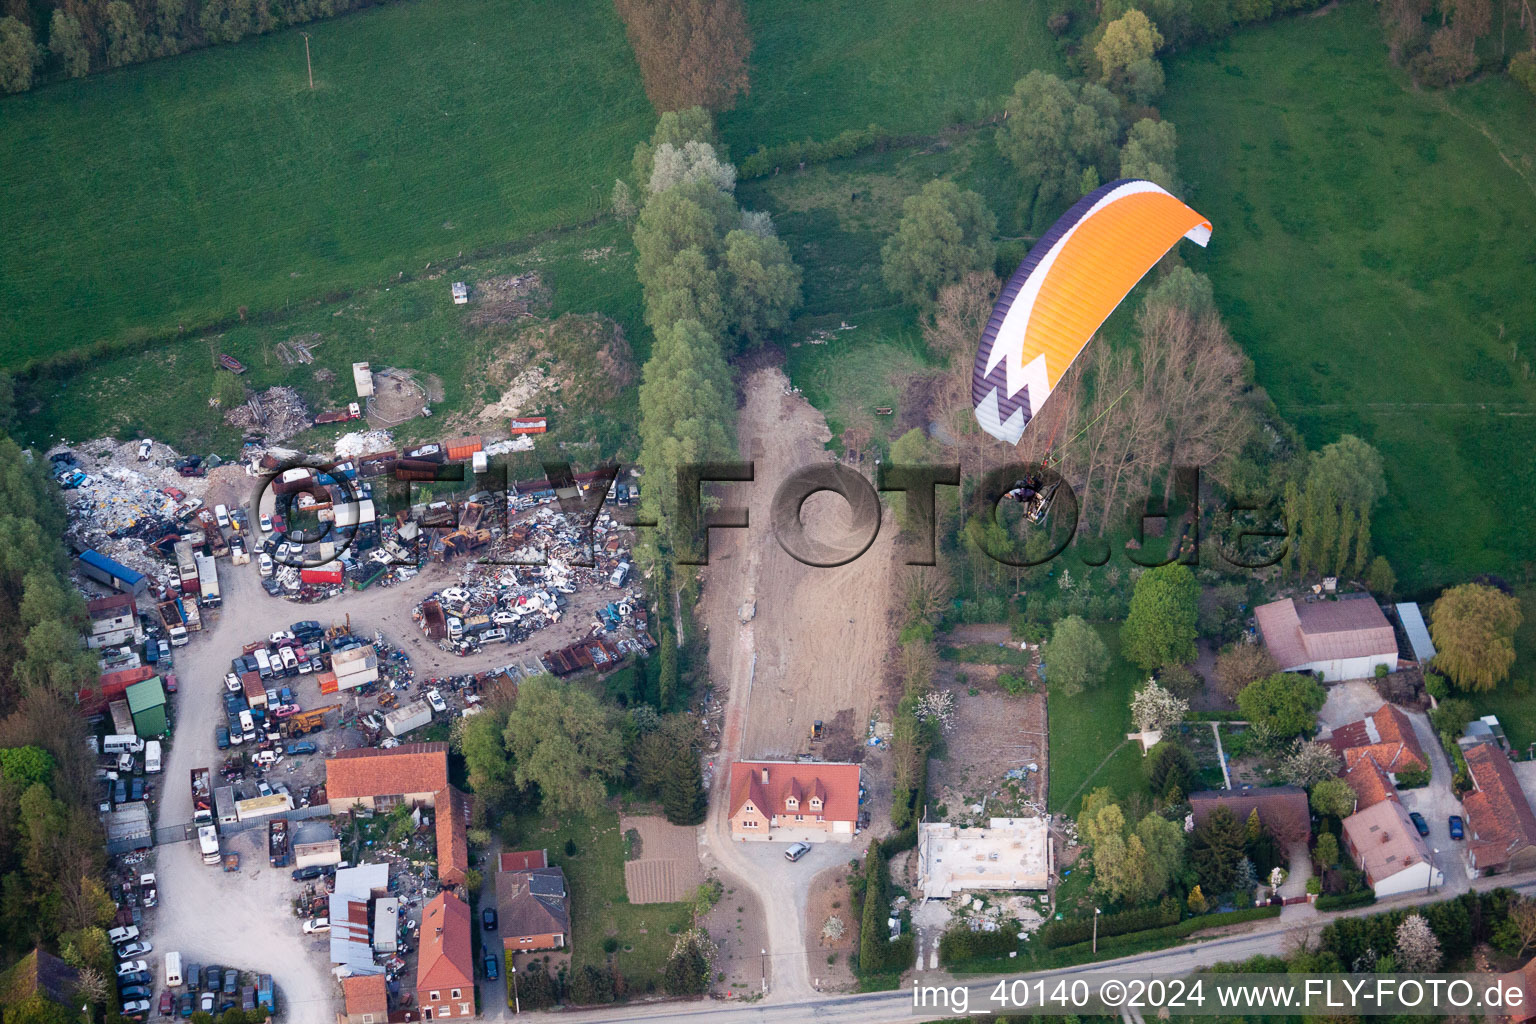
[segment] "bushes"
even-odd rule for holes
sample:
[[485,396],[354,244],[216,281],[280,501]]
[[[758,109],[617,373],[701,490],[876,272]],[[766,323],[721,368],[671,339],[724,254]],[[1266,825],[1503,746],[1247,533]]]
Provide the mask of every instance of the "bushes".
[[763,177],[786,165],[811,164],[853,156],[862,151],[877,147],[884,149],[895,141],[895,136],[876,125],[872,124],[863,129],[849,129],[826,141],[806,140],[781,144],[773,147],[762,147],[742,160],[738,167],[738,180]]
[[[1180,914],[1177,902],[1169,899],[1156,906],[1124,911],[1119,913],[1100,915],[1098,922],[1098,936],[1104,937],[1164,927],[1179,922]],[[1092,940],[1094,924],[1093,917],[1052,921],[1040,929],[1040,940],[1049,948],[1058,948]]]
[[1406,789],[1421,788],[1428,785],[1431,780],[1431,771],[1425,768],[1403,770],[1396,773],[1396,785],[1398,789]]
[[974,931],[964,926],[952,926],[941,938],[939,946],[940,963],[946,966],[975,959],[1005,957],[1019,947],[1014,924],[1009,921],[1009,927],[993,932]]
[[1334,895],[1321,895],[1315,902],[1315,906],[1318,912],[1349,909],[1369,905],[1375,903],[1375,893],[1369,889],[1362,889],[1357,891]]

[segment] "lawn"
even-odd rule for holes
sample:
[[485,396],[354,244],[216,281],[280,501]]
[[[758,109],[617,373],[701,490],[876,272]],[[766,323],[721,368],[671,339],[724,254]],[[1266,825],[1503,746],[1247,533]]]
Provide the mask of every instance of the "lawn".
[[783,0],[755,0],[747,5],[753,40],[750,93],[720,119],[724,136],[738,159],[758,146],[808,138],[822,139],[873,123],[895,132],[932,132],[956,120],[974,118],[977,100],[992,100],[1009,92],[1016,80],[1033,68],[1058,70],[1062,61],[1044,24],[1052,6],[1043,0],[938,0],[920,4],[897,0],[825,0],[814,5]]
[[[604,966],[611,961],[628,982],[632,996],[643,994],[651,981],[660,984],[661,973],[675,941],[675,936],[690,927],[692,907],[687,903],[630,905],[624,883],[624,843],[616,812],[608,808],[591,817],[570,816],[560,820],[520,821],[510,826],[520,848],[547,849],[551,863],[564,869],[571,898],[572,964]],[[619,945],[611,957],[602,947],[606,938],[614,937]],[[575,843],[575,855],[567,854],[567,840]]]
[[1235,338],[1254,361],[1258,380],[1314,448],[1355,432],[1383,453],[1390,489],[1373,522],[1375,548],[1389,557],[1408,595],[1479,572],[1505,572],[1536,557],[1536,467],[1527,456],[1536,441],[1536,305],[1531,302],[1530,268],[1536,260],[1535,101],[1498,77],[1447,93],[1415,90],[1389,64],[1374,7],[1354,1],[1319,17],[1290,19],[1248,30],[1170,61],[1163,115],[1179,126],[1180,164],[1191,183],[1191,200],[1216,226],[1210,250],[1186,256],[1210,277]]
[[304,39],[290,30],[0,100],[0,338],[0,367],[105,340],[154,334],[233,317],[240,306],[261,311],[422,270],[425,264],[592,217],[653,122],[624,33],[609,0],[550,0],[537,4],[506,4],[488,0],[399,2],[310,26],[316,90],[305,89]]
[[1146,674],[1119,656],[1119,624],[1103,624],[1096,627],[1113,656],[1104,681],[1076,696],[1065,696],[1048,678],[1049,779],[1048,810],[1072,816],[1077,812],[1083,796],[1099,787],[1110,787],[1122,800],[1133,792],[1146,790],[1139,745],[1124,740],[1132,728],[1128,705],[1133,691],[1143,680]]

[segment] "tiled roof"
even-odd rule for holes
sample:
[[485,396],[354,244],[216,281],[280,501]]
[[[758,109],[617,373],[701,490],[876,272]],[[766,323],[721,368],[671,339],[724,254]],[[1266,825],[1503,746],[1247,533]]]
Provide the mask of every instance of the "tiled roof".
[[1429,860],[1428,851],[1400,801],[1394,799],[1379,802],[1344,819],[1342,825],[1346,837],[1357,854],[1361,867],[1374,884],[1412,866]]
[[[731,767],[731,814],[735,815],[749,798],[761,812],[769,816],[799,813],[811,815],[809,801],[813,795],[820,796],[824,805],[819,813],[828,821],[857,821],[860,777],[858,764],[805,762],[734,762]],[[787,801],[793,795],[800,801],[798,810],[790,810]]]
[[434,792],[447,788],[447,742],[403,744],[393,749],[359,748],[342,751],[326,761],[326,786],[328,798],[332,800]]
[[1402,710],[1391,704],[1385,704],[1371,716],[1378,738],[1379,744],[1395,748],[1390,763],[1383,763],[1382,767],[1391,772],[1412,768],[1427,768],[1427,762],[1412,723]]
[[416,985],[417,989],[472,989],[474,981],[471,947],[471,917],[468,905],[451,893],[443,892],[427,903],[422,912]]
[[1397,801],[1396,791],[1388,775],[1372,757],[1362,757],[1342,776],[1355,792],[1357,800],[1356,811],[1362,811],[1378,803],[1389,800]]
[[1473,853],[1479,870],[1500,866],[1521,849],[1536,844],[1536,817],[1517,780],[1507,756],[1492,743],[1479,743],[1464,751],[1468,772],[1476,788],[1463,799],[1469,851]]
[[535,851],[505,852],[500,854],[499,863],[499,870],[503,872],[520,871],[527,871],[547,867],[547,851],[543,850]]
[[86,605],[89,618],[93,620],[111,619],[134,614],[136,610],[136,603],[132,594],[116,594],[89,601]]
[[1380,655],[1397,655],[1395,632],[1378,605],[1366,594],[1358,598],[1298,603],[1289,598],[1256,607],[1255,615],[1266,646],[1284,671],[1320,661]]
[[1500,981],[1505,992],[1518,991],[1525,995],[1519,1007],[1507,1006],[1502,1020],[1512,1024],[1521,1024],[1536,1017],[1536,959],[1532,959],[1517,970],[1501,976]]
[[345,1010],[348,1015],[374,1014],[376,1020],[382,1021],[387,1018],[387,983],[383,974],[352,976],[341,979],[345,1001]]
[[548,934],[566,935],[569,930],[569,896],[563,871],[558,867],[543,867],[528,871],[500,871],[496,879],[497,901],[499,916],[498,927],[503,935],[511,938]]
[[1236,790],[1202,791],[1190,794],[1189,799],[1195,823],[1201,825],[1217,806],[1227,806],[1240,822],[1246,822],[1254,810],[1258,811],[1260,822],[1283,842],[1310,838],[1310,811],[1305,790],[1288,785]]
[[464,882],[468,866],[467,832],[469,809],[467,796],[454,787],[449,786],[437,794],[435,801],[438,868],[439,878],[443,883],[456,885]]

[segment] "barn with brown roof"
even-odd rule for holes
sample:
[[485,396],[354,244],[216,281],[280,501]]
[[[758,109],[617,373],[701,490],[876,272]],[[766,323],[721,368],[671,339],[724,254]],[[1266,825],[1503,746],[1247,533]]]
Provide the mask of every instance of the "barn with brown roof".
[[437,795],[448,787],[447,742],[403,744],[393,749],[360,748],[341,751],[326,761],[326,794],[331,814],[342,814],[359,805],[370,810],[388,810],[403,803],[414,806],[435,806]]
[[467,832],[470,810],[468,797],[456,788],[448,785],[435,800],[436,819],[435,824],[439,879],[446,885],[458,885],[464,882],[469,865]]
[[1468,774],[1475,788],[1463,798],[1463,806],[1466,823],[1466,854],[1469,866],[1477,874],[1491,874],[1536,867],[1536,815],[1519,784],[1508,758],[1502,750],[1490,743],[1479,743],[1464,751]]
[[1376,602],[1367,593],[1330,600],[1298,602],[1290,597],[1255,608],[1255,616],[1266,648],[1284,672],[1317,672],[1326,682],[1371,677],[1378,665],[1385,665],[1388,671],[1396,671],[1398,655],[1395,631]]
[[731,765],[730,816],[732,835],[737,840],[771,840],[782,837],[786,841],[851,841],[857,828],[861,768],[854,763],[743,761]]

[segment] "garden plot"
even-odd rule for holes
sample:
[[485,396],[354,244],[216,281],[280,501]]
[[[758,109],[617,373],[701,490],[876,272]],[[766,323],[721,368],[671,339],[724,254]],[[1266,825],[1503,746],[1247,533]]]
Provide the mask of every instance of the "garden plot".
[[691,898],[705,877],[698,855],[698,832],[697,828],[671,825],[663,818],[652,816],[631,817],[621,816],[620,826],[630,843],[633,857],[624,863],[625,884],[630,904],[677,903]]

